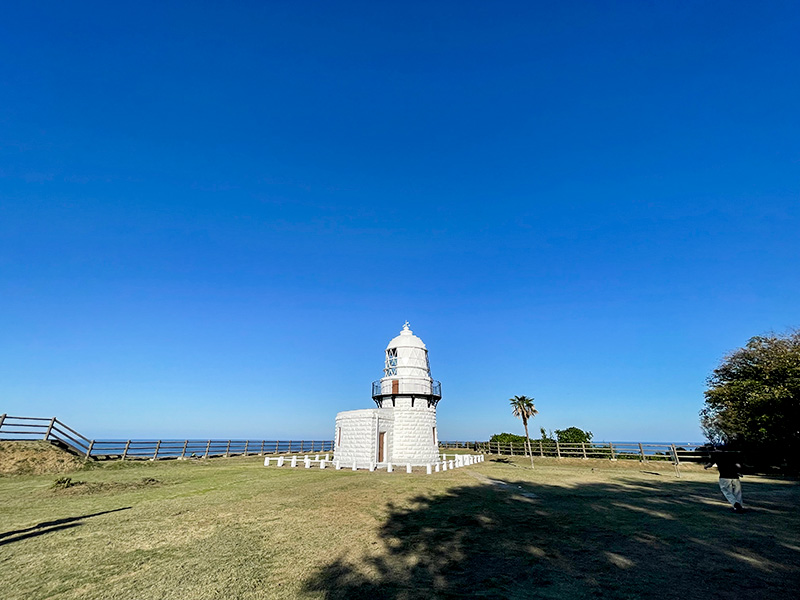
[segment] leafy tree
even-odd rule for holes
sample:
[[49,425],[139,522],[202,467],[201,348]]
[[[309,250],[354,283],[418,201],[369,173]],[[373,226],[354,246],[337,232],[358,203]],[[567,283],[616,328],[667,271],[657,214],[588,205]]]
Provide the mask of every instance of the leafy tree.
[[533,460],[528,429],[528,420],[533,418],[538,412],[534,404],[534,399],[524,396],[515,396],[509,400],[512,410],[514,416],[522,419],[525,431],[526,445],[526,451],[530,458],[531,466],[533,469]]
[[516,446],[520,446],[525,447],[525,437],[520,435],[508,433],[502,433],[500,434],[495,434],[491,436],[490,441],[492,443],[499,443],[502,445],[507,445],[512,444]]
[[800,331],[796,330],[784,335],[771,334],[751,338],[745,346],[726,356],[707,380],[708,388],[705,392],[705,405],[700,414],[701,426],[706,436],[711,442],[738,443],[750,451],[764,455],[777,453],[784,459],[797,464],[800,456]]
[[584,431],[576,427],[570,427],[563,430],[554,430],[559,443],[590,443],[593,436],[592,432],[588,431]]

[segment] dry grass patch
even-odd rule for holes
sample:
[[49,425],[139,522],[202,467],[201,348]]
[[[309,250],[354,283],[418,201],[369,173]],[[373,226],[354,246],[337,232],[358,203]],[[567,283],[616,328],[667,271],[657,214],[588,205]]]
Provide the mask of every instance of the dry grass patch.
[[44,441],[0,441],[0,475],[63,473],[77,470],[83,467],[84,461],[78,457],[61,450]]

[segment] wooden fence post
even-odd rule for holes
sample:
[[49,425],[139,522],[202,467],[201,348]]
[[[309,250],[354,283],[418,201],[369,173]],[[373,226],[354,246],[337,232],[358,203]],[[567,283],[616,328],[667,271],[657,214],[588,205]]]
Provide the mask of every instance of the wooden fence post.
[[303,453],[304,451],[304,442],[302,439],[301,442],[300,453]]
[[131,442],[131,440],[128,440],[125,446],[122,456],[121,455],[121,460],[125,460],[125,459],[127,456]]
[[260,449],[259,456],[263,455],[264,454],[265,440],[262,440]]
[[91,440],[87,450],[86,453],[86,458],[91,458],[91,452],[92,452],[95,441],[93,440]]
[[184,444],[182,449],[181,458],[184,458],[188,443],[188,440],[186,440]]
[[204,455],[204,458],[208,458],[210,450],[211,442],[211,440],[208,440],[208,441]]
[[510,452],[511,456],[514,456],[514,452],[513,443],[512,441],[509,445],[510,448]]
[[47,429],[43,439],[47,441],[51,433],[53,427],[56,421],[56,417],[53,417],[50,421]]
[[226,450],[226,455],[225,453],[226,458],[229,457],[230,457],[230,452],[231,440],[228,440]]
[[5,412],[4,414],[0,415],[0,429],[2,428],[4,421],[7,415]]
[[587,456],[585,442],[581,442],[583,454],[583,458],[585,459],[589,458]]
[[641,462],[645,462],[645,454],[643,448],[642,443],[638,443],[640,451],[641,461]]
[[288,444],[288,453],[291,454],[291,443],[292,445],[291,439]]
[[616,460],[615,453],[613,447],[613,443],[611,442],[609,442],[609,446],[611,454],[611,460]]
[[562,458],[561,455],[559,441],[555,439],[557,456],[558,458]]
[[541,439],[540,438],[539,443],[540,457],[544,457],[543,450],[543,444]]
[[154,450],[153,460],[157,460],[159,448],[160,448],[161,440],[158,440],[156,444],[155,451]]
[[247,457],[248,455],[249,439],[245,441],[244,456]]
[[675,469],[676,477],[681,478],[680,469],[680,463],[674,443],[671,446],[671,450],[674,461],[673,464]]
[[[280,441],[276,440],[275,447],[275,453],[277,456],[279,449],[279,442]],[[291,451],[291,442],[289,442],[289,451]]]

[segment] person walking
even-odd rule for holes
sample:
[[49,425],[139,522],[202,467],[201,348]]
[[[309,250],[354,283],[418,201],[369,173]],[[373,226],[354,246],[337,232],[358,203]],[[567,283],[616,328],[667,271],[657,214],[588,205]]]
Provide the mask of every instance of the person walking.
[[740,479],[742,465],[740,456],[738,452],[728,450],[724,448],[714,449],[710,452],[710,462],[703,468],[708,469],[716,465],[719,472],[719,485],[723,494],[733,507],[734,512],[739,513],[745,512],[742,503],[742,491]]

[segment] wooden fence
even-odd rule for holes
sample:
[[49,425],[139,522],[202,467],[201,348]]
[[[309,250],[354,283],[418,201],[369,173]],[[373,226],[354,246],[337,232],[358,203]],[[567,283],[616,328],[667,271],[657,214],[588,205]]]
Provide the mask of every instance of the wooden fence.
[[[668,461],[678,464],[682,462],[699,462],[703,460],[703,454],[697,451],[701,444],[688,444],[637,442],[599,442],[577,443],[561,443],[556,440],[531,440],[531,450],[534,456],[544,457],[594,459],[654,461]],[[440,448],[462,448],[489,454],[508,455],[526,455],[525,444],[501,444],[497,442],[440,441]]]
[[87,458],[104,459],[124,459],[205,458],[225,456],[301,453],[312,452],[333,452],[333,441],[305,440],[243,440],[225,439],[145,440],[91,440],[65,425],[56,418],[15,417],[3,414],[0,418],[0,439],[43,439]]
[[[54,418],[17,417],[1,414],[0,419],[0,439],[42,439],[87,458],[104,459],[128,459],[205,458],[222,456],[333,452],[335,442],[326,440],[224,440],[216,439],[198,440],[91,440]],[[561,443],[556,440],[530,440],[533,455],[543,457],[622,460],[663,460],[675,463],[700,461],[704,458],[697,450],[699,444],[628,442]],[[510,455],[526,455],[524,444],[503,444],[492,442],[440,441],[440,448],[463,449],[487,454]]]

